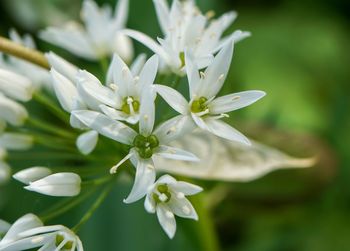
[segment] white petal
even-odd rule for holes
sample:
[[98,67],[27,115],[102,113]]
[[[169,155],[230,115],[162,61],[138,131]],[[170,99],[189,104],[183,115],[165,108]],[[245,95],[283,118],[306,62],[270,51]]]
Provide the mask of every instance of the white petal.
[[227,76],[230,66],[232,58],[233,52],[233,42],[230,42],[222,48],[218,54],[215,57],[211,65],[209,65],[205,72],[205,76],[202,85],[202,89],[200,89],[199,96],[203,96],[209,99],[215,96],[220,90]]
[[156,209],[159,222],[163,229],[171,240],[174,236],[176,231],[176,221],[174,215],[167,206],[163,205],[164,204],[159,204]]
[[192,205],[185,197],[179,199],[176,194],[172,194],[170,201],[167,204],[171,210],[174,214],[180,217],[187,218],[191,219],[198,220],[198,216],[195,210]]
[[162,85],[155,85],[155,89],[160,96],[176,111],[182,114],[188,114],[189,110],[189,105],[186,99],[183,97],[181,93],[170,87]]
[[[1,235],[7,232],[11,226],[10,224],[0,219],[0,235]],[[1,237],[0,240],[1,242]]]
[[153,198],[152,199],[152,194],[148,194],[145,199],[144,204],[144,206],[147,212],[150,213],[155,213],[156,211],[156,204]]
[[140,106],[139,131],[141,135],[147,136],[151,134],[153,130],[155,118],[155,111],[154,96],[154,92],[152,87],[148,87],[150,88],[144,88],[141,95]]
[[19,234],[30,229],[38,227],[43,226],[43,224],[39,218],[33,214],[26,214],[13,223],[11,227],[3,238],[0,243],[5,245],[6,244],[15,241],[19,238]]
[[209,109],[211,114],[219,114],[228,112],[242,108],[250,105],[260,99],[266,95],[266,93],[262,91],[245,91],[243,92],[235,93],[227,95],[214,99],[209,105]]
[[33,95],[34,88],[31,82],[31,80],[26,77],[13,72],[8,70],[0,69],[0,92],[4,93],[4,94],[13,99],[21,101],[29,101],[32,97],[32,93]]
[[3,120],[15,126],[19,126],[23,124],[28,117],[28,114],[25,108],[21,105],[16,102],[12,101],[12,100],[7,98],[0,93],[0,120]]
[[246,38],[251,36],[251,33],[246,31],[237,30],[232,33],[232,34],[225,37],[221,39],[219,43],[217,45],[211,52],[211,53],[215,53],[218,51],[228,43],[229,43],[233,41],[236,43]]
[[107,79],[112,82],[108,83],[109,84],[113,84],[117,85],[117,90],[119,94],[121,97],[125,97],[132,96],[129,92],[130,86],[134,84],[134,80],[132,75],[128,67],[122,59],[116,54],[114,54],[113,57],[112,62],[108,70],[107,75]]
[[126,29],[121,31],[124,34],[138,41],[143,44],[155,53],[159,55],[163,60],[168,61],[169,61],[169,58],[167,54],[162,47],[153,40],[153,39],[146,35],[142,33],[135,30]]
[[168,184],[166,185],[172,184],[176,184],[177,182],[177,180],[173,177],[167,174],[163,175],[159,178],[158,179],[156,183],[159,184]]
[[43,31],[39,33],[39,37],[44,40],[51,43],[61,47],[71,52],[76,55],[84,58],[90,60],[94,60],[98,59],[99,55],[97,54],[95,50],[92,46],[87,35],[86,31],[81,28],[78,24],[70,22],[63,28],[58,28],[50,27]]
[[187,182],[179,181],[174,184],[171,185],[172,188],[178,192],[180,192],[184,194],[185,195],[193,195],[198,193],[204,190],[202,188],[198,186]]
[[92,152],[96,146],[98,139],[98,132],[91,130],[80,135],[77,139],[76,143],[77,147],[82,154],[86,155]]
[[216,119],[206,119],[205,121],[208,128],[210,132],[222,138],[228,139],[229,140],[241,142],[241,143],[249,145],[251,144],[249,140],[241,133],[226,123]]
[[148,59],[141,71],[139,76],[139,80],[140,88],[146,88],[151,85],[152,85],[156,77],[158,69],[158,57],[157,55],[153,55],[150,59]]
[[191,153],[181,149],[163,145],[160,145],[157,149],[155,153],[155,154],[164,158],[177,160],[192,161],[196,162],[199,161],[198,157]]
[[80,191],[81,180],[80,176],[74,173],[57,173],[36,181],[29,184],[31,185],[25,187],[25,189],[47,195],[52,196],[60,196],[67,197],[79,195]]
[[5,133],[0,136],[0,146],[1,146],[9,150],[27,150],[31,148],[33,144],[33,137],[29,135],[17,133]]
[[56,95],[63,109],[67,111],[67,112],[71,112],[74,108],[75,100],[78,96],[78,93],[76,88],[72,81],[71,81],[67,78],[54,69],[52,68],[50,72],[51,72],[52,82],[54,89]]
[[190,98],[192,99],[197,95],[198,89],[199,87],[200,89],[200,79],[199,74],[198,67],[195,63],[193,57],[190,52],[186,51],[185,52],[185,66],[187,74],[189,85],[190,94]]
[[133,76],[138,76],[143,68],[146,61],[146,54],[142,53],[143,54],[139,54],[136,59],[135,59],[130,67],[130,70]]
[[167,0],[153,0],[154,5],[155,7],[158,20],[159,23],[163,34],[167,34],[169,27],[169,7],[166,1]]
[[9,165],[2,161],[0,161],[0,185],[5,184],[9,179],[11,175],[11,169]]
[[196,124],[192,120],[191,116],[185,115],[179,115],[177,116],[164,122],[155,129],[153,133],[157,136],[158,140],[163,144],[167,144],[167,143],[182,137],[191,132],[196,128]]
[[135,114],[134,116],[126,114],[123,112],[107,106],[105,105],[100,105],[100,110],[110,118],[114,120],[117,120],[126,121],[131,124],[135,124],[139,121],[139,117],[138,114]]
[[209,130],[207,125],[202,118],[193,113],[191,113],[191,116],[196,125],[200,128],[204,130]]
[[152,159],[143,159],[139,161],[137,166],[136,171],[135,179],[133,187],[130,193],[126,199],[124,199],[124,202],[129,204],[134,202],[140,199],[145,196],[147,192],[149,187],[154,183],[156,177],[156,173],[154,165]]
[[43,178],[52,174],[52,172],[49,168],[43,167],[32,167],[20,171],[13,175],[13,178],[25,184],[28,184],[35,181]]
[[121,143],[131,145],[137,133],[132,129],[121,122],[113,120],[106,116],[98,112],[84,110],[80,110],[72,112],[78,119],[88,127],[95,130],[101,134],[107,137],[115,140]]
[[120,28],[124,28],[126,25],[127,20],[129,11],[129,1],[127,0],[119,0],[116,6],[115,13],[115,21],[116,27]]
[[132,41],[129,37],[119,33],[119,31],[118,30],[114,37],[115,38],[110,41],[111,45],[111,50],[109,53],[111,56],[113,53],[117,53],[126,63],[131,62],[132,59],[134,55],[134,51]]
[[78,72],[78,68],[72,64],[56,54],[52,52],[48,52],[50,53],[45,53],[45,56],[49,62],[49,63],[51,66],[53,68],[58,72],[67,78],[74,83],[76,75]]

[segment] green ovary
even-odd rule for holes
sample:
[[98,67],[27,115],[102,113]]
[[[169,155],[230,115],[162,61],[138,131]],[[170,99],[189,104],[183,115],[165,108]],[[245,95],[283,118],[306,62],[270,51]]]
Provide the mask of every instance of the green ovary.
[[[57,234],[56,237],[55,243],[56,247],[58,247],[64,239],[64,236],[59,234]],[[73,246],[73,242],[72,241],[68,241],[63,247],[61,250],[71,250]]]
[[154,199],[156,203],[167,203],[171,198],[171,193],[170,193],[167,185],[165,184],[161,184],[157,186],[157,189],[160,194],[164,194],[166,196],[166,200],[165,201],[160,199],[160,195],[157,193],[153,193],[153,199]]
[[208,110],[208,106],[205,103],[207,102],[207,98],[203,97],[201,97],[198,99],[193,101],[191,105],[191,112],[196,113],[202,112],[206,110],[207,108]]
[[136,100],[132,97],[126,97],[125,99],[124,97],[124,101],[123,104],[121,108],[122,111],[127,114],[131,114],[130,105],[128,102],[128,99],[131,99],[132,100],[131,105],[134,111],[134,112],[138,112],[140,107],[140,102]]
[[139,134],[134,138],[133,145],[136,149],[138,152],[140,157],[146,159],[152,157],[154,148],[158,147],[159,146],[159,142],[157,137],[155,135],[151,135],[146,137],[142,135]]

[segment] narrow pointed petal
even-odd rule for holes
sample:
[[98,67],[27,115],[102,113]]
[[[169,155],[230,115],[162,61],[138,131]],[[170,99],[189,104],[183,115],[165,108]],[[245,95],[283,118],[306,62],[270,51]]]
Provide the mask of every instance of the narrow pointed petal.
[[198,157],[197,157],[193,154],[184,150],[178,148],[162,145],[158,147],[156,152],[154,153],[164,158],[170,159],[187,161],[191,161],[195,162],[200,161]]
[[5,133],[0,136],[0,146],[1,146],[9,150],[27,150],[31,148],[34,140],[32,136],[24,134],[18,133]]
[[153,40],[153,39],[146,35],[142,33],[135,30],[126,29],[119,32],[130,37],[138,41],[143,44],[155,53],[159,55],[160,57],[166,61],[168,61],[170,60],[167,54],[160,45]]
[[156,211],[156,204],[154,200],[151,195],[147,195],[145,199],[144,204],[145,210],[149,213],[155,213]]
[[20,171],[13,175],[13,178],[25,184],[29,185],[30,183],[43,178],[52,174],[52,172],[49,168],[45,167],[32,167]]
[[142,69],[143,68],[146,61],[146,54],[142,53],[143,54],[139,54],[136,59],[135,59],[130,67],[130,70],[133,76],[137,76],[141,74],[140,73]]
[[[4,234],[10,229],[11,225],[7,222],[4,221],[0,219],[0,235],[3,236],[3,234]],[[1,237],[0,240],[1,242]]]
[[71,113],[88,127],[95,130],[101,134],[107,137],[115,140],[121,143],[131,145],[137,133],[132,129],[121,122],[113,120],[106,116],[98,112],[91,111],[85,110],[78,110]]
[[123,28],[127,25],[126,24],[128,18],[129,8],[129,0],[119,0],[116,6],[115,11],[115,24],[118,29]]
[[26,214],[13,223],[11,227],[1,241],[1,244],[6,244],[15,241],[19,239],[19,234],[30,229],[43,226],[43,224],[39,218],[33,214]]
[[23,125],[25,121],[28,117],[28,113],[25,108],[25,107],[14,101],[3,96],[0,91],[0,120],[5,121],[15,126],[19,126]]
[[221,39],[217,45],[211,52],[211,53],[215,53],[219,51],[221,49],[228,43],[232,42],[236,43],[242,40],[251,36],[251,33],[247,31],[235,30],[232,34],[225,37]]
[[78,72],[78,68],[72,64],[56,54],[52,52],[48,52],[50,53],[45,53],[45,56],[49,62],[49,63],[51,66],[53,68],[58,72],[70,80],[74,85],[75,78]]
[[153,86],[148,87],[150,88],[144,88],[141,95],[140,115],[139,122],[139,130],[141,135],[147,136],[151,134],[153,130],[155,118],[155,114],[154,93]]
[[179,115],[177,116],[164,122],[160,125],[154,130],[153,134],[155,134],[160,142],[162,142],[162,144],[166,144],[179,138],[182,137],[191,132],[196,128],[196,124],[192,120],[191,116],[185,115]]
[[200,128],[204,130],[209,130],[207,125],[202,118],[193,113],[191,113],[191,116],[196,125]]
[[202,85],[201,94],[200,92],[199,96],[203,96],[208,98],[208,99],[213,97],[217,95],[221,88],[227,76],[230,66],[232,60],[233,50],[233,42],[230,42],[222,48],[218,54],[215,57],[211,65],[209,65],[205,72],[205,76]]
[[152,159],[143,159],[139,161],[137,166],[136,171],[135,179],[133,187],[129,195],[128,196],[124,201],[124,203],[130,204],[140,199],[145,196],[148,191],[148,189],[154,182],[156,177],[156,173],[154,165]]
[[247,145],[251,144],[248,138],[247,138],[241,133],[229,125],[222,121],[215,119],[208,119],[205,121],[207,125],[210,132],[222,138],[229,139],[227,140],[237,141]]
[[176,111],[184,115],[189,113],[189,105],[187,101],[182,95],[181,93],[170,87],[162,85],[155,85],[155,89],[158,94]]
[[139,81],[138,83],[142,86],[139,88],[147,88],[154,83],[158,70],[158,64],[159,60],[157,55],[153,55],[145,64],[140,73],[139,77]]
[[79,150],[82,154],[87,155],[91,153],[95,148],[98,140],[98,132],[93,130],[81,134],[77,139],[76,144],[76,145]]
[[228,112],[232,111],[248,106],[257,101],[266,95],[266,93],[262,91],[245,91],[243,92],[235,93],[228,95],[227,95],[214,99],[209,105],[210,112],[213,114],[219,114]]
[[69,197],[78,195],[80,192],[81,179],[80,176],[74,173],[56,173],[39,180],[30,183],[30,185],[25,187],[27,190],[51,196]]
[[193,195],[198,193],[204,190],[202,188],[198,186],[187,182],[179,181],[174,184],[169,185],[175,190],[184,194],[185,195]]
[[190,96],[191,100],[194,96],[197,96],[198,90],[199,87],[200,89],[200,79],[199,74],[198,67],[194,61],[193,57],[190,52],[186,51],[185,52],[185,66],[189,84]]
[[8,70],[0,69],[0,92],[4,93],[4,94],[13,99],[25,102],[31,100],[34,89],[33,84],[32,86],[31,80],[26,77],[13,72]]
[[176,215],[180,217],[187,218],[195,220],[198,220],[198,216],[195,210],[190,202],[186,198],[181,196],[181,197],[175,194],[173,194],[173,195],[168,203],[168,205],[172,212]]
[[176,231],[176,222],[174,214],[173,214],[169,208],[165,205],[160,204],[156,209],[158,220],[163,229],[171,240],[174,236]]
[[167,0],[153,0],[154,5],[155,7],[158,20],[159,23],[163,34],[167,34],[169,27],[169,7],[166,1]]
[[56,96],[63,109],[68,112],[70,112],[74,109],[75,100],[78,96],[78,93],[76,88],[72,81],[71,81],[60,73],[54,69],[52,68],[50,72],[51,74],[52,82]]

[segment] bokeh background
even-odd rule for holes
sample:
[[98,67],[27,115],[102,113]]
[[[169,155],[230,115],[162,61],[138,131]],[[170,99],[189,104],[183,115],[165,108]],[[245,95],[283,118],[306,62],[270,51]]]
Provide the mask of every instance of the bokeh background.
[[[271,0],[267,1],[251,0],[197,0],[198,4],[203,12],[213,9],[217,15],[235,9],[240,15],[228,32],[236,29],[249,30],[254,35],[236,46],[230,75],[223,93],[248,89],[261,89],[268,93],[267,97],[256,105],[234,114],[233,121],[244,132],[252,137],[284,150],[296,156],[318,156],[319,164],[307,170],[285,170],[272,173],[256,181],[247,183],[207,182],[197,181],[208,190],[204,195],[210,205],[210,217],[222,250],[247,251],[346,251],[350,250],[350,97],[350,2],[346,0]],[[94,216],[82,229],[80,235],[87,251],[115,250],[149,250],[153,251],[170,250],[192,251],[197,250],[210,250],[203,239],[203,228],[210,227],[200,223],[179,219],[177,236],[171,242],[162,231],[154,215],[149,215],[144,211],[142,202],[126,205],[121,202],[130,187],[130,183],[117,186]],[[21,33],[27,32],[35,35],[37,31],[49,25],[58,25],[67,20],[79,18],[80,1],[62,0],[1,0],[0,5],[0,35],[7,36],[9,28],[14,27]],[[43,197],[24,192],[25,199],[18,195],[23,193],[20,183],[12,183],[8,188],[0,187],[0,218],[12,221],[28,211],[36,212],[42,203]],[[151,0],[130,0],[129,27],[143,31],[153,37],[161,35]],[[77,59],[68,53],[38,40],[39,48],[44,51],[54,50],[81,67],[94,71],[95,64]],[[85,209],[81,206],[58,220],[70,226],[75,223]],[[145,47],[135,42],[136,52],[146,51]],[[98,4],[109,3],[114,5],[116,0],[98,0]]]

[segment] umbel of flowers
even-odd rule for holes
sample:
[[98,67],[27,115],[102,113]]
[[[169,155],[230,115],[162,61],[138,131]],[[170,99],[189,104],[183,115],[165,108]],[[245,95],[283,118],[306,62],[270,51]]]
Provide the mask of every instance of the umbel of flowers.
[[[77,22],[61,27],[49,27],[40,33],[40,38],[65,49],[77,56],[94,61],[110,59],[110,65],[98,76],[106,76],[101,80],[91,73],[72,64],[53,52],[44,54],[34,50],[35,44],[30,36],[21,37],[14,31],[9,32],[12,41],[1,38],[0,49],[8,53],[8,57],[1,56],[0,77],[0,184],[5,183],[13,172],[14,179],[24,184],[26,190],[50,196],[87,198],[96,187],[103,187],[102,191],[80,222],[70,229],[62,225],[44,226],[39,218],[32,214],[24,215],[12,224],[0,220],[0,250],[5,251],[38,248],[42,250],[83,250],[83,246],[76,233],[104,200],[120,173],[128,173],[133,179],[133,186],[123,202],[130,203],[143,199],[146,212],[156,213],[159,223],[169,237],[173,238],[176,231],[176,217],[198,220],[197,212],[187,197],[201,192],[203,188],[163,173],[164,167],[157,165],[159,159],[179,160],[191,163],[201,161],[192,151],[191,146],[185,149],[175,147],[173,143],[199,132],[240,144],[251,145],[250,140],[230,125],[226,119],[232,111],[251,105],[265,95],[264,91],[252,90],[223,95],[219,94],[228,75],[236,42],[250,35],[249,32],[236,31],[224,37],[223,33],[236,18],[236,13],[230,12],[214,20],[211,13],[202,14],[193,0],[174,1],[170,7],[165,0],[153,0],[163,37],[156,42],[141,32],[125,28],[128,9],[128,0],[119,0],[114,13],[108,5],[100,8],[92,0],[84,0],[82,10],[83,26]],[[26,152],[43,151],[47,159],[27,168],[10,167],[12,150],[18,150],[25,161]],[[148,58],[143,54],[138,55],[133,62],[129,63],[134,53],[130,38],[143,42],[154,54]],[[55,163],[54,158],[60,158],[67,162],[78,159],[85,164],[85,168],[45,166],[42,163]],[[74,198],[54,213],[55,217],[64,213],[75,205]],[[26,102],[38,104],[37,110],[27,110]],[[51,114],[54,121],[41,116],[40,109]],[[159,99],[163,99],[168,105],[159,107]],[[181,91],[186,89],[190,92],[188,97]],[[46,153],[50,150],[54,150],[52,157]],[[50,220],[51,214],[42,217]],[[41,146],[38,151],[33,145]]]

